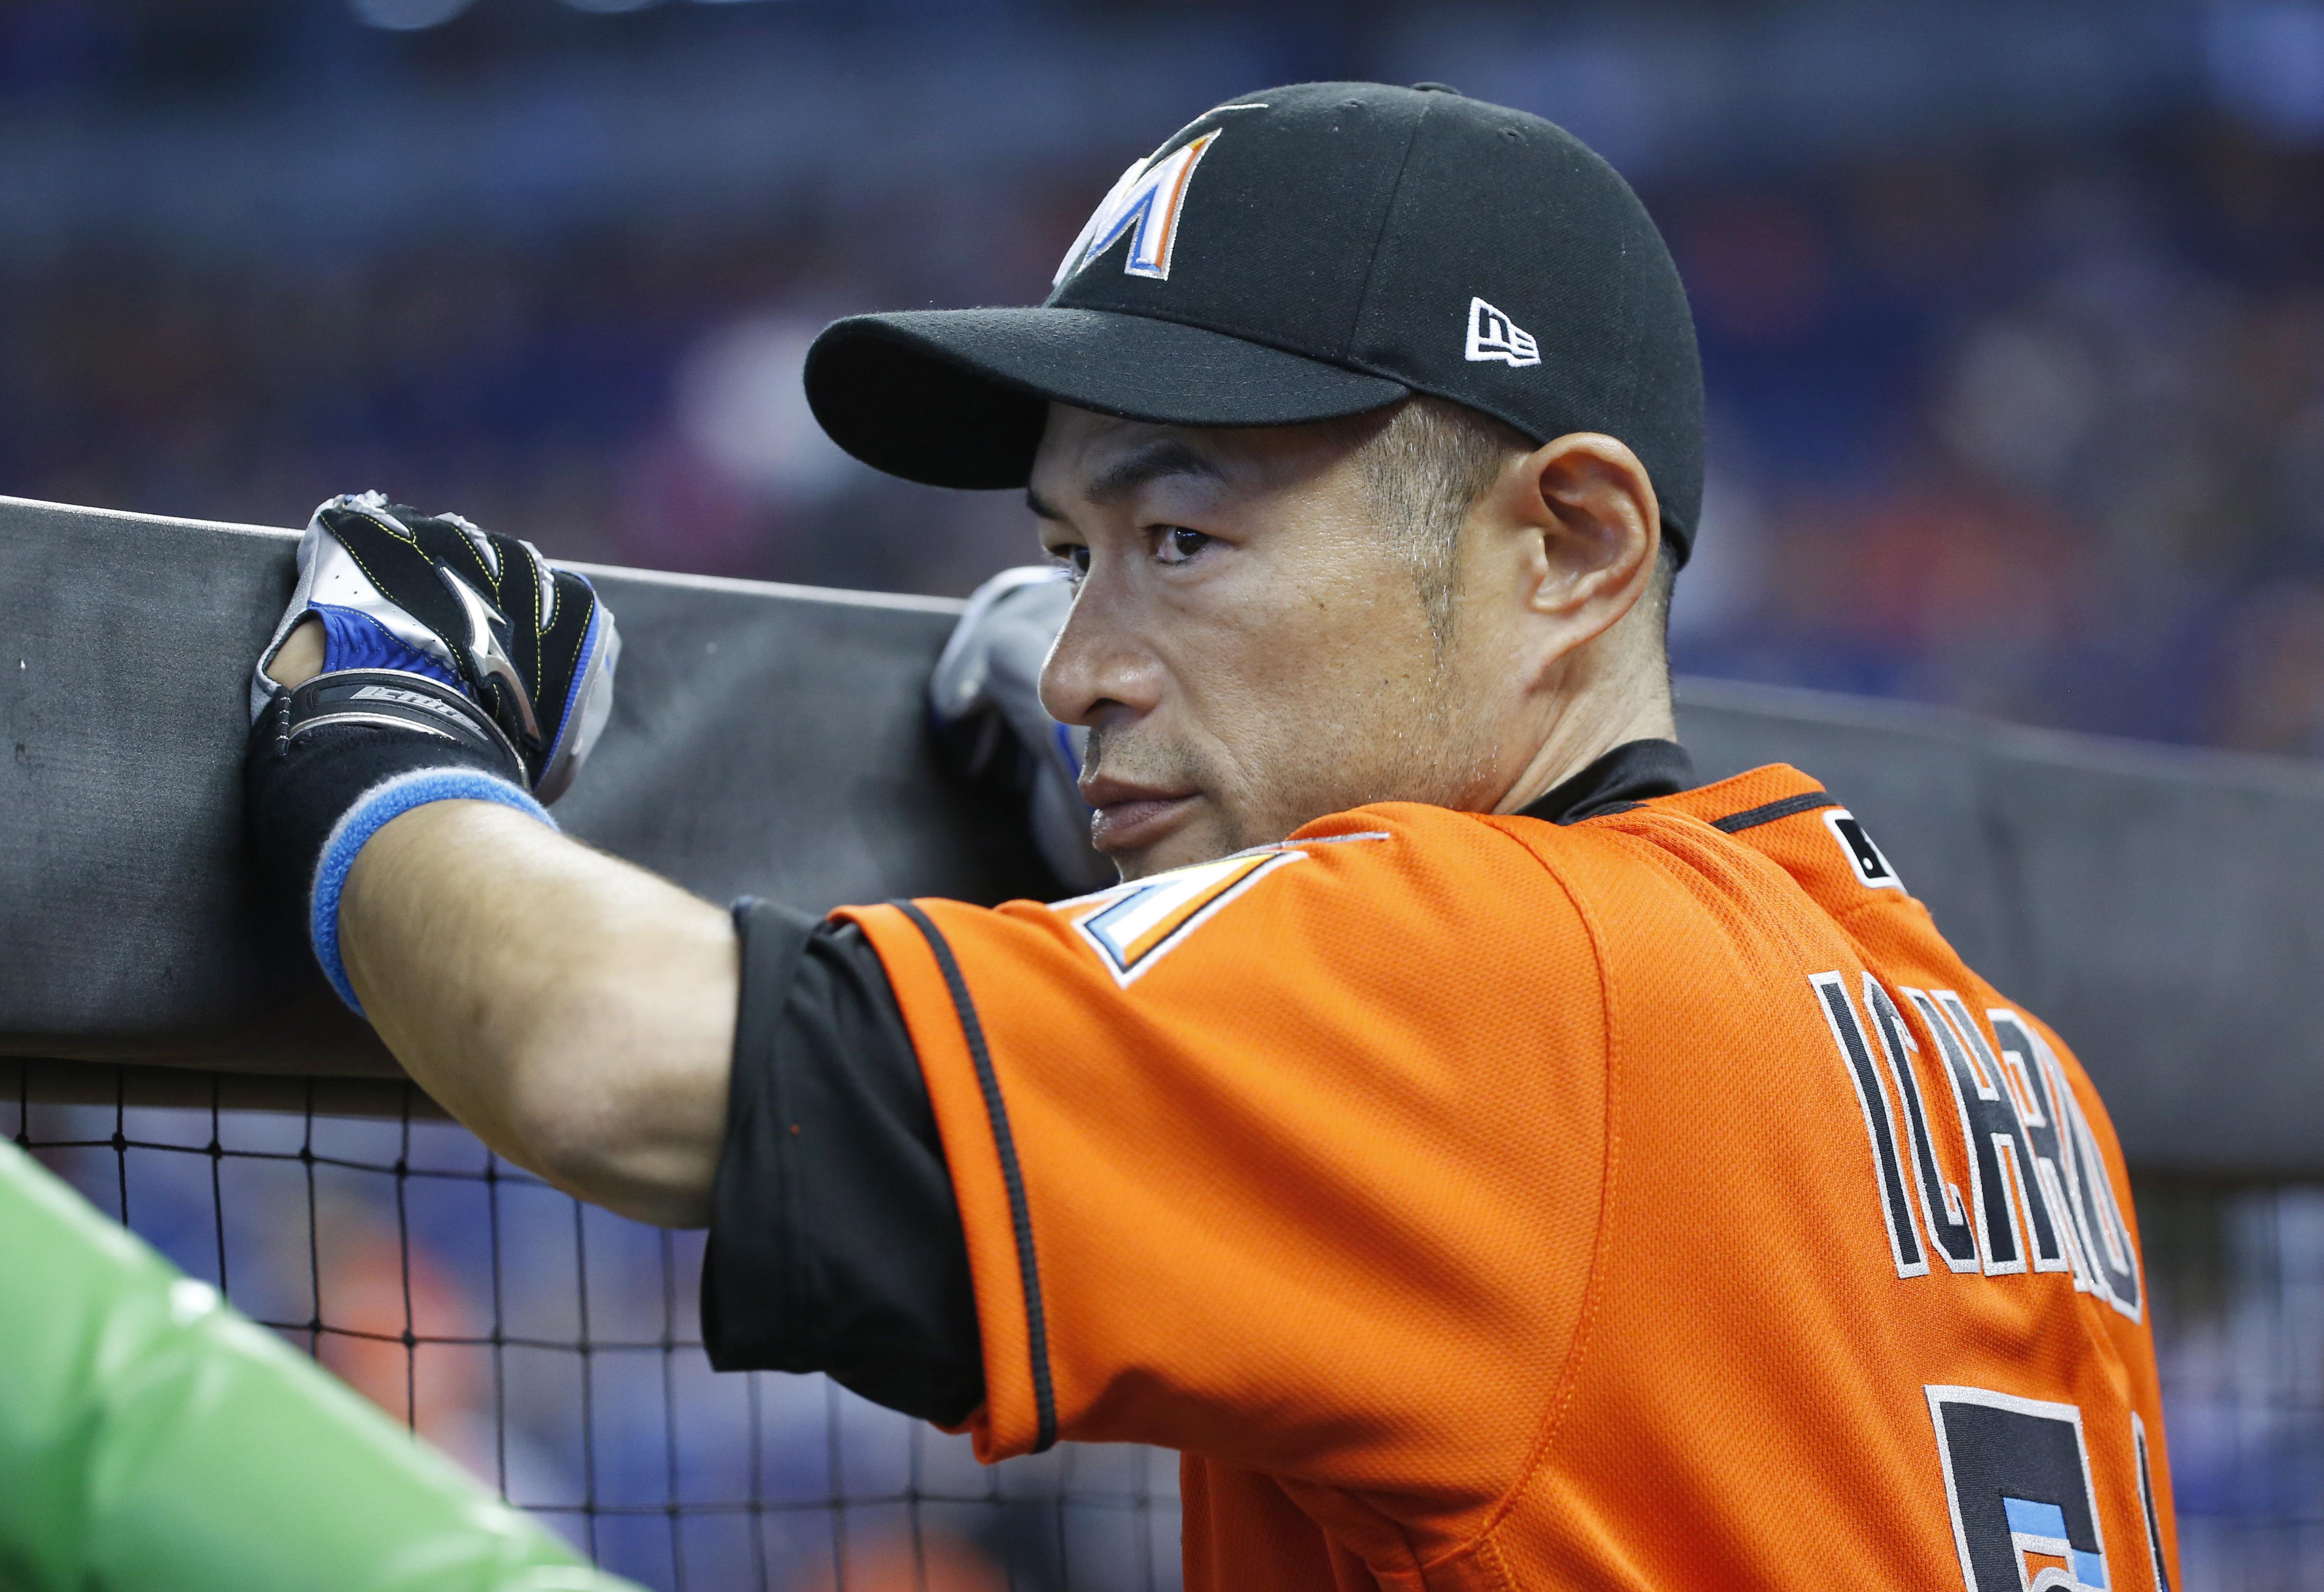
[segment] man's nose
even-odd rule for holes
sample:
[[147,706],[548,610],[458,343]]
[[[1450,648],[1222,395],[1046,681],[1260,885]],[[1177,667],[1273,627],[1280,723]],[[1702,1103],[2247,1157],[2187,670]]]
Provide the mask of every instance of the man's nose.
[[1043,667],[1038,690],[1045,709],[1060,722],[1094,728],[1126,716],[1136,717],[1150,710],[1157,700],[1161,673],[1157,660],[1139,640],[1120,596],[1092,578],[1084,582]]

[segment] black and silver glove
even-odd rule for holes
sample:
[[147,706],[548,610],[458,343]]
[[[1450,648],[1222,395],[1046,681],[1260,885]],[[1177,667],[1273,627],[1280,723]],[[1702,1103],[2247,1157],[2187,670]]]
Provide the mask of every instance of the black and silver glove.
[[1054,721],[1040,704],[1038,691],[1040,670],[1072,607],[1074,590],[1064,571],[1048,566],[1011,568],[990,579],[973,596],[931,675],[930,707],[941,734],[969,774],[982,775],[1009,764],[1016,784],[1026,797],[1032,840],[1052,871],[1071,890],[1096,890],[1118,882],[1118,871],[1090,842],[1091,810],[1079,795],[1077,779],[1088,732]]
[[[326,974],[350,1006],[356,1005],[337,952],[337,903],[347,870],[364,841],[396,814],[427,802],[457,797],[501,802],[549,822],[542,805],[567,787],[609,718],[619,634],[586,576],[549,566],[529,542],[484,531],[457,515],[424,516],[371,493],[331,499],[317,510],[299,547],[299,583],[250,683],[253,726],[244,763],[247,808],[255,853],[270,895],[302,916]],[[292,690],[267,673],[293,630],[310,617],[322,627],[322,670]]]

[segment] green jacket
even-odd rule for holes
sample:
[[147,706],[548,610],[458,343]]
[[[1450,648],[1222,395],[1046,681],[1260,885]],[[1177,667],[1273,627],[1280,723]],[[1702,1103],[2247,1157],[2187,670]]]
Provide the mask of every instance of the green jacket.
[[182,1275],[13,1146],[0,1142],[0,1584],[6,1592],[635,1592],[631,1584],[596,1571],[276,1337],[225,1305],[214,1289]]

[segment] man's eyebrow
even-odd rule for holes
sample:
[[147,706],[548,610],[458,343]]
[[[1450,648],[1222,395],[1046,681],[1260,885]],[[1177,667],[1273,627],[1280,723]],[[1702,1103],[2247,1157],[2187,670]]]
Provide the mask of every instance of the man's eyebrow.
[[1082,494],[1093,505],[1113,503],[1157,480],[1181,475],[1222,483],[1227,474],[1215,461],[1182,440],[1165,438],[1149,444],[1122,457],[1096,474]]
[[[1117,502],[1154,481],[1180,475],[1222,483],[1227,479],[1226,471],[1215,461],[1183,441],[1166,439],[1153,442],[1120,458],[1098,474],[1081,494],[1093,505],[1104,505]],[[1025,500],[1028,508],[1037,518],[1061,522],[1067,517],[1028,485]]]

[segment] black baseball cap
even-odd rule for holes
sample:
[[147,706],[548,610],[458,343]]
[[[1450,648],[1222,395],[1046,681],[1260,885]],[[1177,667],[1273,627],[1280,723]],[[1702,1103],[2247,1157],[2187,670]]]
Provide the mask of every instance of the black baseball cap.
[[883,313],[841,319],[820,334],[805,364],[806,393],[821,425],[843,448],[878,469],[921,483],[969,489],[1025,485],[1052,400],[1138,420],[1204,427],[1281,426],[1358,414],[1424,391],[1499,418],[1536,442],[1581,430],[1613,435],[1638,454],[1656,488],[1666,538],[1684,559],[1702,503],[1703,396],[1697,348],[1683,289],[1664,241],[1632,189],[1607,162],[1553,123],[1432,85],[1411,88],[1344,81],[1269,88],[1214,106],[1124,173],[1069,251],[1042,306]]

